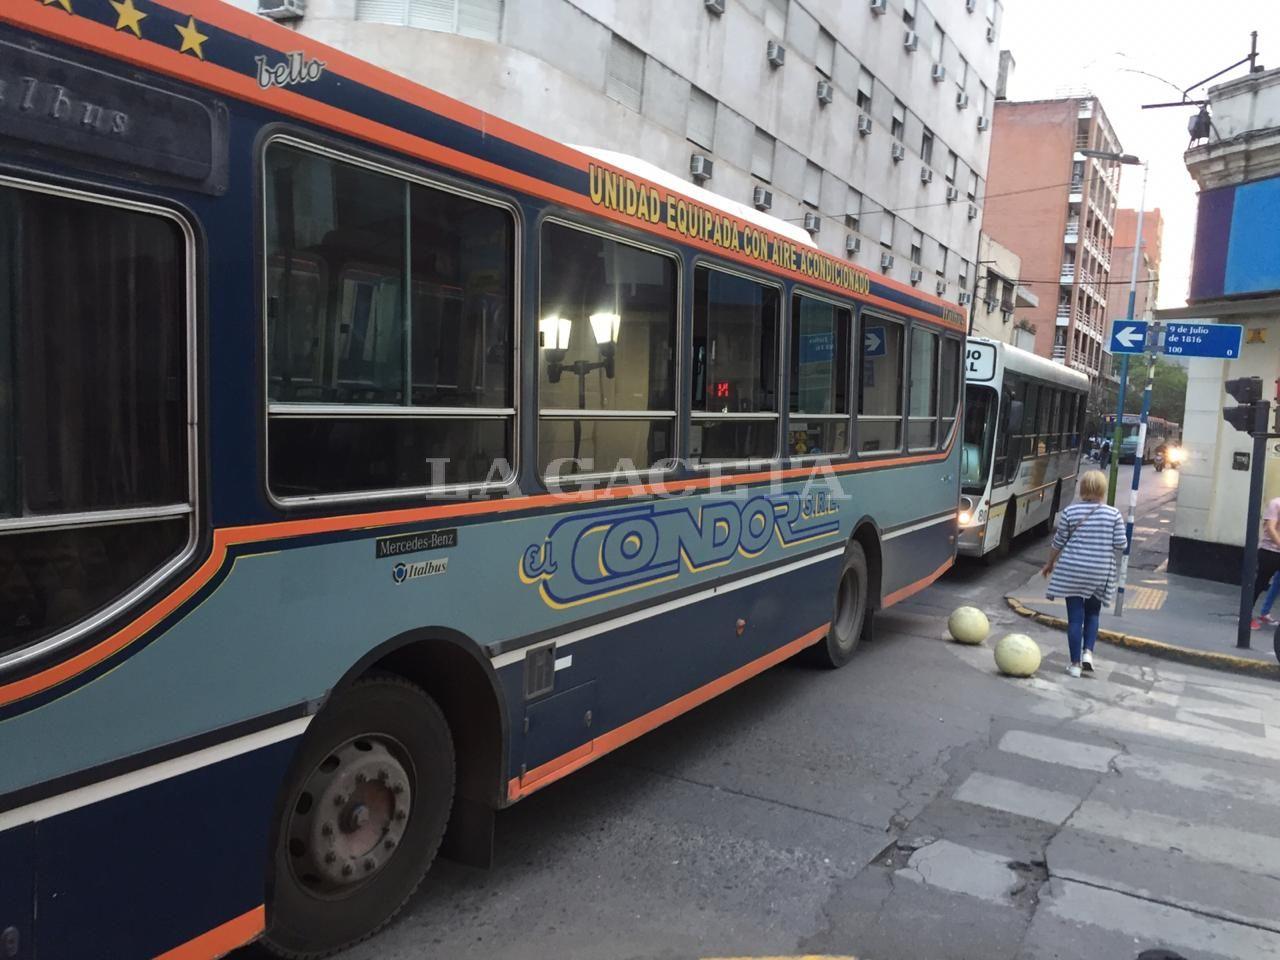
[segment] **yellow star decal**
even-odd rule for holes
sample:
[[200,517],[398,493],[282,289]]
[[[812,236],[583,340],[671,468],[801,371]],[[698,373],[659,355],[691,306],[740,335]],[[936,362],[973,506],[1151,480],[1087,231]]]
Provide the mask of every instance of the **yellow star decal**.
[[69,13],[73,13],[71,4],[71,0],[41,0],[45,6],[50,6],[56,3]]
[[141,38],[141,21],[148,15],[137,9],[134,5],[134,0],[110,0],[111,6],[117,11],[117,21],[115,29],[132,31],[136,37]]
[[183,39],[179,52],[191,52],[200,59],[204,59],[202,44],[209,38],[200,33],[193,17],[189,17],[188,25],[184,26],[174,26]]

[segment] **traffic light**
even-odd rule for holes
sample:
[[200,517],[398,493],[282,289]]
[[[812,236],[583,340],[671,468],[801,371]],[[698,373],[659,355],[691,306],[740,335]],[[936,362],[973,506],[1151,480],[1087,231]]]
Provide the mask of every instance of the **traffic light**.
[[1236,429],[1243,432],[1254,434],[1264,434],[1268,432],[1269,403],[1261,400],[1262,392],[1262,380],[1257,377],[1245,377],[1225,381],[1224,386],[1227,393],[1239,403],[1235,406],[1223,407],[1223,418]]

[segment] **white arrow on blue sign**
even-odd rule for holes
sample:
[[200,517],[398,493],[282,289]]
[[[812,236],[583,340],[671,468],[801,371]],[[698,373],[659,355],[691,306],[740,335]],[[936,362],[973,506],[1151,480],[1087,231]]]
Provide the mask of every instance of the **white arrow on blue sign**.
[[1149,324],[1145,321],[1133,320],[1115,320],[1113,324],[1109,348],[1111,354],[1139,354],[1144,352]]
[[884,331],[884,327],[866,327],[864,331],[864,357],[871,358],[884,357],[886,353],[886,347]]

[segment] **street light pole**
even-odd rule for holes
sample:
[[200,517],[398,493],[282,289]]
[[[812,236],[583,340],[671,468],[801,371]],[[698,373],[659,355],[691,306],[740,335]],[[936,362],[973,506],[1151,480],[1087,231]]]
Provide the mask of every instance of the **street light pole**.
[[[1130,355],[1125,353],[1122,357],[1117,409],[1112,441],[1112,451],[1108,487],[1108,503],[1114,506],[1118,481],[1119,455],[1123,432],[1123,420],[1129,371]],[[1126,319],[1131,322],[1135,315],[1138,269],[1142,253],[1142,238],[1148,171],[1148,164],[1143,162],[1143,183],[1136,227],[1135,247],[1129,287]],[[1141,459],[1141,452],[1135,459],[1135,484]],[[1122,591],[1118,596],[1116,614],[1120,616]],[[1140,432],[1145,432],[1146,415],[1144,411]],[[1149,368],[1149,378],[1154,364],[1153,360]],[[1123,580],[1119,589],[1123,590]]]
[[[1150,330],[1147,343],[1147,377],[1143,395],[1126,527],[1126,543],[1120,564],[1114,613],[1119,618],[1123,613],[1127,572],[1131,553],[1141,470],[1143,460],[1158,346],[1159,330]],[[1127,319],[1133,321],[1135,312],[1138,266],[1142,259],[1142,233],[1148,170],[1148,164],[1144,163],[1142,192],[1137,221],[1135,246],[1128,299]],[[1129,354],[1124,354],[1123,373],[1117,417],[1117,429],[1113,436],[1113,457],[1109,486],[1113,505],[1118,471],[1118,448],[1123,416],[1125,389],[1127,385]]]

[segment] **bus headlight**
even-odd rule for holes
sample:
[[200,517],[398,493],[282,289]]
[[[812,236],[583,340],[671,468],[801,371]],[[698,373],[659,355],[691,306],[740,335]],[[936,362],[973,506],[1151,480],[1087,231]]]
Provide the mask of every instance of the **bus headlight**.
[[974,503],[972,499],[967,497],[960,497],[959,509],[957,517],[959,526],[966,527],[972,523],[974,518]]

